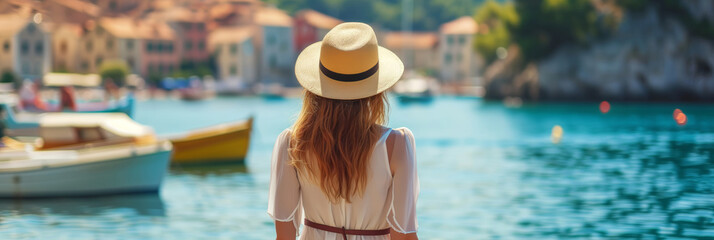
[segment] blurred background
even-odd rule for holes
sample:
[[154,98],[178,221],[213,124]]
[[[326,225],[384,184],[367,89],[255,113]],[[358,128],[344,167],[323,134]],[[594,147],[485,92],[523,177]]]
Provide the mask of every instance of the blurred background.
[[[1,239],[273,239],[273,221],[266,213],[272,146],[278,134],[291,125],[301,107],[301,89],[292,71],[297,55],[307,46],[322,39],[331,28],[343,22],[358,21],[370,24],[375,29],[379,44],[395,52],[405,64],[404,78],[390,90],[390,127],[408,127],[415,133],[421,192],[418,207],[421,239],[714,239],[714,37],[714,1],[701,0],[279,0],[0,0],[0,135],[0,228]],[[120,165],[100,165],[112,161],[122,161]]]

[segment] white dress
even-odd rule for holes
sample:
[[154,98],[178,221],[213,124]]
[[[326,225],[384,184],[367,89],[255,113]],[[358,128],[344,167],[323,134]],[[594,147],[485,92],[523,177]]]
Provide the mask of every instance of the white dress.
[[[321,190],[319,186],[298,173],[296,169],[289,164],[288,149],[291,132],[287,129],[281,133],[275,144],[272,159],[268,213],[274,220],[293,223],[301,239],[318,240],[316,239],[343,240],[343,235],[305,226],[300,234],[299,228],[303,221],[303,217],[317,223],[340,228],[363,230],[374,230],[390,228],[400,233],[412,233],[417,231],[416,203],[419,192],[419,184],[416,170],[415,147],[414,137],[408,128],[399,128],[394,130],[399,133],[395,139],[391,156],[388,156],[386,140],[392,130],[388,128],[376,143],[368,169],[368,180],[363,196],[353,196],[351,204],[343,200],[335,204],[331,203]],[[377,236],[364,236],[346,235],[351,240],[376,240],[389,239],[389,235]],[[389,170],[394,167],[394,176]]]

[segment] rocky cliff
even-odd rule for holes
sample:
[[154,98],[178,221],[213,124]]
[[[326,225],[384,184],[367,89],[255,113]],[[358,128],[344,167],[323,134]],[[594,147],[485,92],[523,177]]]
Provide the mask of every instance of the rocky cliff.
[[[587,46],[562,46],[548,57],[538,62],[526,63],[522,61],[517,47],[511,47],[507,58],[497,61],[486,69],[484,77],[486,85],[486,97],[494,99],[509,97],[518,97],[529,100],[611,100],[636,101],[714,101],[714,41],[697,37],[687,32],[685,26],[674,18],[662,17],[653,7],[640,13],[630,13],[625,15],[616,31],[608,38],[595,41]],[[710,22],[714,18],[706,17]]]

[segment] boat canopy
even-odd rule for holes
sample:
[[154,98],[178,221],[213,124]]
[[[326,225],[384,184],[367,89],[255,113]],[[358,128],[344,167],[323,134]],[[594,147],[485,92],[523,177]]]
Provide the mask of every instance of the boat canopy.
[[118,136],[125,137],[139,137],[151,134],[153,133],[152,129],[136,122],[123,113],[47,113],[41,115],[39,121],[40,128],[65,128],[69,127],[80,128],[94,128],[98,127]]
[[62,73],[49,73],[43,76],[43,85],[53,87],[71,86],[92,87],[98,87],[101,83],[101,77],[96,74],[84,74]]

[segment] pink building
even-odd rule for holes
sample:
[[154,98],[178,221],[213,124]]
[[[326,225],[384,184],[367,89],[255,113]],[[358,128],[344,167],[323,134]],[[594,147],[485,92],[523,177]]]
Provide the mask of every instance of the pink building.
[[294,19],[294,32],[295,50],[299,52],[309,45],[317,41],[321,41],[325,34],[331,29],[342,22],[342,21],[310,9],[306,9],[297,13]]
[[199,62],[206,61],[210,56],[207,46],[207,38],[209,34],[206,23],[207,21],[207,15],[205,11],[192,10],[182,7],[175,7],[153,15],[151,18],[162,21],[166,21],[175,31],[178,38],[181,49],[181,60],[184,61]]

